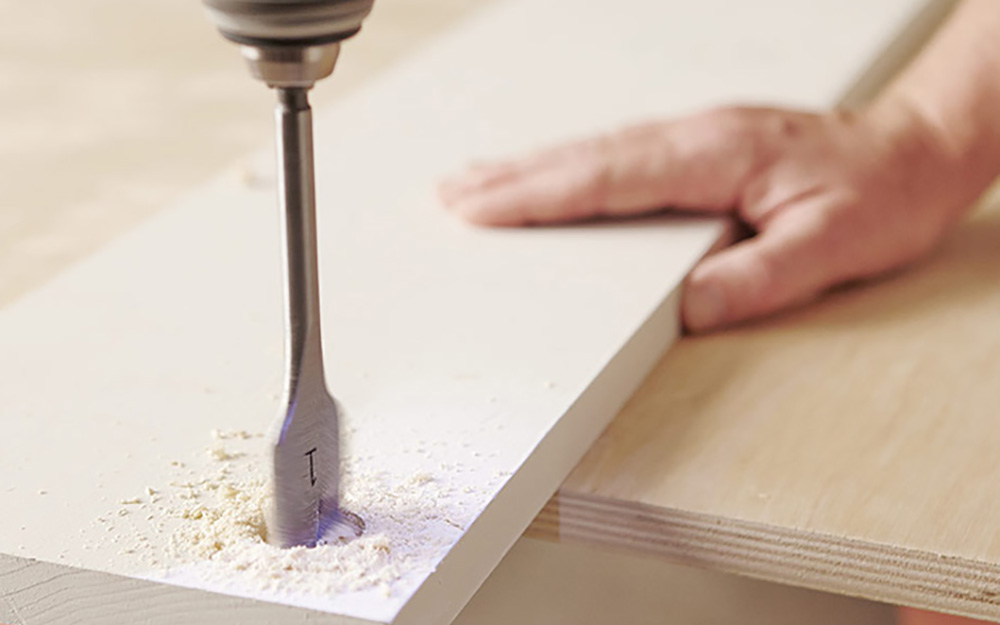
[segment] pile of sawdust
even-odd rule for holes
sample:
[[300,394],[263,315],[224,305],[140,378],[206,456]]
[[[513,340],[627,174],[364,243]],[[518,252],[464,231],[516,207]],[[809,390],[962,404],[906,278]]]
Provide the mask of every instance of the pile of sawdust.
[[[186,504],[167,511],[181,520],[170,536],[167,554],[174,563],[201,563],[209,565],[208,569],[230,582],[235,576],[249,582],[257,590],[274,592],[289,589],[327,595],[338,592],[360,590],[375,586],[389,592],[392,584],[400,575],[400,565],[414,548],[409,538],[376,530],[352,541],[309,548],[278,549],[267,544],[264,517],[268,494],[265,480],[251,467],[237,476],[231,471],[219,471],[213,476],[180,486]],[[401,551],[401,557],[391,558],[394,546]]]
[[[362,536],[353,540],[310,548],[280,549],[267,544],[264,517],[268,495],[258,434],[213,432],[216,442],[207,450],[213,470],[201,476],[181,462],[172,463],[176,478],[165,488],[147,488],[149,497],[124,500],[118,514],[156,502],[157,514],[147,517],[154,523],[132,526],[141,547],[133,552],[169,575],[180,570],[208,585],[232,587],[255,593],[327,596],[338,593],[375,589],[392,597],[394,583],[406,574],[427,573],[470,520],[449,518],[443,511],[454,508],[449,501],[455,494],[429,474],[419,474],[404,484],[390,484],[387,476],[360,474],[348,463],[344,468],[343,507],[362,516],[367,528]],[[160,530],[170,535],[163,554],[152,551],[164,542],[152,536]]]

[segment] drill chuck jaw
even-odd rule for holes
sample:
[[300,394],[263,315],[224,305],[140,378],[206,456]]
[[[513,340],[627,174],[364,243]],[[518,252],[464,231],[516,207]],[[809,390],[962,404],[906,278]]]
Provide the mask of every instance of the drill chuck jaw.
[[226,38],[240,44],[253,76],[276,88],[309,88],[318,80],[331,74],[337,59],[341,41],[357,33],[363,20],[371,10],[374,0],[203,0],[211,20]]

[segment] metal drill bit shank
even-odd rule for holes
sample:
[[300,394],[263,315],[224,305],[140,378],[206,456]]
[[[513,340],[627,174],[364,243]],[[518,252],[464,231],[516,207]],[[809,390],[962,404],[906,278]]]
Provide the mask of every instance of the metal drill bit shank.
[[239,44],[252,74],[278,92],[277,121],[280,200],[283,217],[286,282],[287,372],[283,411],[273,438],[272,500],[267,519],[269,542],[282,547],[313,546],[325,536],[349,536],[359,534],[364,525],[359,518],[339,510],[339,438],[338,407],[326,388],[321,340],[311,112],[306,94],[315,82],[331,74],[340,51],[340,42],[356,33],[372,7],[373,0],[203,0],[210,18],[225,37]]
[[339,430],[337,405],[326,389],[321,336],[311,112],[305,88],[282,88],[277,90],[279,100],[276,110],[280,204],[283,218],[286,286],[286,339],[287,375],[284,399],[285,416],[274,439],[273,504],[269,513],[268,542],[284,547],[300,545],[314,546],[319,538],[322,521],[338,515]]

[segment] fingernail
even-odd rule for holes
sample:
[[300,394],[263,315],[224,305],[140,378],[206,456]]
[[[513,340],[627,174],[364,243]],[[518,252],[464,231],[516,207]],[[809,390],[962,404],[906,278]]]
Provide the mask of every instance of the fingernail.
[[684,319],[685,325],[689,330],[696,331],[709,329],[724,323],[726,316],[726,303],[723,291],[716,285],[710,282],[706,283],[693,282],[688,285],[684,298]]

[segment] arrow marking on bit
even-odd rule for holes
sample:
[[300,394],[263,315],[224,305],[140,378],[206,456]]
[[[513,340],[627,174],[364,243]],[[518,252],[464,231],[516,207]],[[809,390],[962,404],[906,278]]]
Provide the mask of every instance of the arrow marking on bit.
[[311,486],[315,486],[317,479],[315,474],[314,463],[314,455],[317,451],[317,448],[314,448],[304,454],[309,457],[310,478]]

